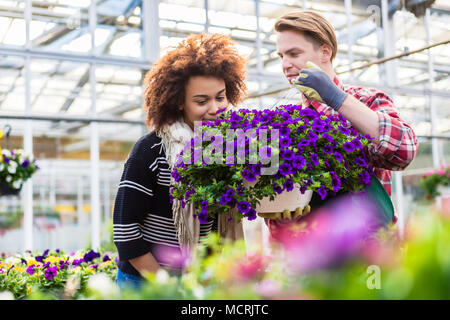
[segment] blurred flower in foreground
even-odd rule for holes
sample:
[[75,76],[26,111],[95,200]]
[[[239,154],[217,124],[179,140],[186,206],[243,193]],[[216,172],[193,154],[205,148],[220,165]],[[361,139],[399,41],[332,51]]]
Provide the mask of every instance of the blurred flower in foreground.
[[295,223],[287,224],[279,230],[277,238],[283,245],[286,250],[286,261],[289,267],[295,272],[308,272],[320,269],[337,266],[361,251],[373,237],[378,230],[380,225],[375,208],[369,201],[362,197],[348,195],[337,199]]

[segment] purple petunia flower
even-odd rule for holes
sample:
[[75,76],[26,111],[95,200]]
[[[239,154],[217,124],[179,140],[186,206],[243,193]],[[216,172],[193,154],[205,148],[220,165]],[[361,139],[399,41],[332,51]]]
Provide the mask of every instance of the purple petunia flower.
[[343,149],[348,153],[352,153],[354,151],[355,147],[352,142],[345,142],[343,145]]
[[281,136],[288,136],[290,132],[291,131],[289,127],[282,127],[282,129],[281,127],[279,131],[280,135]]
[[175,182],[179,182],[180,178],[181,178],[179,173],[178,170],[174,169],[171,174],[174,179]]
[[243,214],[245,214],[249,212],[251,208],[250,203],[246,201],[240,201],[237,206],[238,211],[242,213]]
[[346,135],[349,135],[350,134],[350,130],[348,128],[341,126],[338,127],[338,128],[340,132]]
[[331,176],[331,182],[333,189],[333,191],[338,192],[341,186],[341,181],[338,175],[337,175],[332,171],[330,172]]
[[283,188],[280,186],[276,184],[274,184],[273,183],[272,188],[277,194],[281,194],[283,192]]
[[299,148],[310,145],[310,140],[307,139],[303,139],[299,142],[298,147]]
[[282,136],[281,138],[280,136],[280,146],[283,147],[287,147],[291,146],[292,142],[292,139],[286,136]]
[[300,125],[296,130],[299,134],[300,133],[306,130],[308,128],[304,125]]
[[314,166],[318,166],[320,164],[318,156],[316,153],[313,153],[310,158],[312,163]]
[[227,204],[230,200],[227,196],[226,194],[223,194],[220,198],[219,202],[222,206]]
[[285,183],[284,184],[284,189],[288,192],[292,191],[294,188],[294,184],[292,179],[287,179]]
[[254,173],[251,171],[247,169],[243,169],[241,172],[242,177],[248,181],[249,182],[256,181],[256,177]]
[[282,176],[284,176],[288,175],[292,173],[292,168],[290,164],[285,162],[282,162],[279,167],[279,171]]
[[244,195],[244,188],[242,186],[238,186],[236,189],[237,194],[240,195]]
[[257,213],[255,209],[251,208],[247,214],[245,215],[249,221],[255,220],[257,217]]
[[54,267],[50,267],[45,270],[44,274],[46,279],[49,280],[53,279],[57,274],[58,273],[58,269],[55,265]]
[[343,160],[343,158],[342,154],[338,153],[339,152],[334,152],[334,157],[337,161],[342,162]]
[[30,163],[29,159],[25,159],[22,163],[21,165],[23,168],[27,168],[28,167]]
[[324,200],[326,198],[327,192],[324,186],[322,186],[318,189],[318,193],[322,200]]
[[29,266],[28,265],[26,272],[31,275],[33,275],[35,272],[35,265],[33,264]]
[[366,167],[367,166],[367,162],[363,159],[360,157],[358,157],[354,159],[354,162],[358,165],[362,167]]
[[304,157],[302,156],[295,156],[295,157],[292,162],[292,167],[298,170],[304,168],[306,161]]
[[369,174],[365,171],[364,171],[359,174],[359,176],[360,182],[365,185],[370,185],[371,183],[371,179]]
[[272,153],[272,151],[271,147],[266,146],[259,148],[259,155],[261,160],[265,160],[271,157]]
[[293,159],[295,155],[293,151],[289,149],[283,148],[280,152],[280,156],[285,160],[291,160]]
[[200,224],[204,224],[208,222],[207,219],[207,212],[201,211],[198,215],[198,217]]
[[352,140],[352,142],[355,147],[356,148],[361,149],[362,147],[362,145],[359,139],[357,138],[356,138]]
[[325,154],[332,154],[334,150],[333,146],[330,144],[325,145],[322,149],[323,150]]
[[335,141],[334,140],[333,138],[330,134],[326,133],[323,133],[322,136],[322,138],[326,139],[327,141],[331,143]]

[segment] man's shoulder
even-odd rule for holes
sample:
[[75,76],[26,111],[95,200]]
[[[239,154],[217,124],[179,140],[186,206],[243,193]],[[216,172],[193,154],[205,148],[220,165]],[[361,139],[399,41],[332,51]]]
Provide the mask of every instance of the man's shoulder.
[[392,101],[388,94],[376,88],[370,87],[356,86],[348,85],[344,85],[344,88],[345,92],[349,93],[362,102],[367,104],[377,99],[382,99]]

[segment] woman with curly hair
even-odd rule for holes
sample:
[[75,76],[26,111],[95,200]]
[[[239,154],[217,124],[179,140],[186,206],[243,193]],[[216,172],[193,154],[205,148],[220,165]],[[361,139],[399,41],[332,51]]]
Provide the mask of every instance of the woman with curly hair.
[[194,122],[213,120],[217,118],[217,111],[239,103],[245,95],[245,59],[238,54],[234,44],[228,36],[217,34],[208,35],[202,34],[191,36],[184,40],[174,49],[161,58],[146,75],[144,82],[146,86],[144,94],[147,126],[150,132],[139,139],[131,151],[125,164],[115,203],[113,220],[114,226],[114,242],[119,252],[117,283],[122,287],[125,283],[139,285],[144,274],[164,268],[177,274],[183,270],[186,258],[201,238],[205,237],[213,230],[218,231],[221,236],[233,239],[243,238],[242,224],[235,221],[227,221],[226,215],[202,224],[195,217],[192,205],[188,204],[182,208],[176,199],[170,200],[169,189],[172,180],[171,173],[178,155],[193,136]]

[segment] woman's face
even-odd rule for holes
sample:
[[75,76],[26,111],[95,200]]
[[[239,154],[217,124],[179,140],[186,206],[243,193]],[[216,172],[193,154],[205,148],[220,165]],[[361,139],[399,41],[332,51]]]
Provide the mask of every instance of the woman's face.
[[184,120],[193,130],[195,121],[200,121],[215,120],[219,116],[215,113],[220,109],[226,108],[228,105],[226,94],[226,88],[224,80],[222,79],[211,76],[191,76],[189,79],[185,88],[185,103],[179,108],[183,110]]

